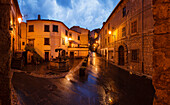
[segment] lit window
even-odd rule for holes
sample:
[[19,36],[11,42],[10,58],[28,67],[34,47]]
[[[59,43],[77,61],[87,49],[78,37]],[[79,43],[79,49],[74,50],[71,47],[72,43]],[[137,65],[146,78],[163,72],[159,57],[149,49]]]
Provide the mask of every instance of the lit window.
[[62,45],[65,45],[65,38],[62,38]]

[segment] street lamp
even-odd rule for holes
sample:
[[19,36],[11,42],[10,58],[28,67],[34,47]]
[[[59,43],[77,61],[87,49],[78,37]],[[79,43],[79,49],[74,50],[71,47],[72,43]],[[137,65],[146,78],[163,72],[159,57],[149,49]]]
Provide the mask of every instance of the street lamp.
[[71,40],[71,38],[67,39],[70,40]]
[[111,33],[113,32],[109,31],[109,35],[111,35]]
[[22,18],[19,17],[18,20],[19,24],[20,23],[22,22]]

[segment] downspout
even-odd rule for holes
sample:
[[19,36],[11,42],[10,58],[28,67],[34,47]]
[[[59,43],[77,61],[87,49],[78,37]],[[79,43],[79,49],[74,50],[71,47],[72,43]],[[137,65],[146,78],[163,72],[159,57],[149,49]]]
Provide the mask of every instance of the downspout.
[[144,73],[144,33],[143,32],[144,28],[143,25],[144,27],[143,20],[144,20],[143,15],[143,10],[144,0],[142,0],[142,73]]
[[27,21],[26,23],[26,46],[27,44]]

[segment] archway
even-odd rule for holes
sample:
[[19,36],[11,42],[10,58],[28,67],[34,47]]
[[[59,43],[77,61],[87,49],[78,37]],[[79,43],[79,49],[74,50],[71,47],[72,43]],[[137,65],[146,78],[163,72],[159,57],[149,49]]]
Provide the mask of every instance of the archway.
[[118,50],[118,62],[119,60],[118,64],[120,65],[124,65],[124,47],[122,46],[120,46]]

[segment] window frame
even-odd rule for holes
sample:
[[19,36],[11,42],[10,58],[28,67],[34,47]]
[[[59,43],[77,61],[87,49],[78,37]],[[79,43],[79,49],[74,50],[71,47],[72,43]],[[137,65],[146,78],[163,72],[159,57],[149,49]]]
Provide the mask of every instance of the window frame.
[[65,30],[65,35],[68,36],[68,32],[69,31]]
[[126,27],[125,25],[122,29],[122,37],[126,37]]
[[62,45],[65,45],[65,38],[62,38]]
[[139,62],[139,49],[132,49],[131,52],[131,62]]
[[[34,25],[29,25],[28,29],[29,28],[28,32],[29,31],[30,32],[34,32]],[[32,26],[32,30],[31,28]]]
[[[53,25],[53,32],[58,32],[58,25]],[[56,28],[57,26],[57,30]]]
[[[131,34],[136,34],[138,31],[138,22],[139,21],[136,20],[132,21],[130,25],[132,26],[130,26],[131,30],[130,29]],[[136,23],[136,30],[134,32],[135,27],[134,23]]]
[[69,37],[72,38],[72,33],[69,33]]
[[23,47],[25,44],[25,42],[22,42]]
[[123,17],[125,17],[127,15],[126,10],[126,6],[125,6],[122,11]]
[[78,40],[80,40],[80,35],[78,35]]
[[[44,38],[44,45],[50,45],[50,38]],[[48,42],[45,40],[48,39]],[[47,42],[47,43],[46,44],[46,42]]]
[[[44,25],[44,32],[50,32],[50,25]],[[46,30],[46,26],[48,26],[48,30]]]

